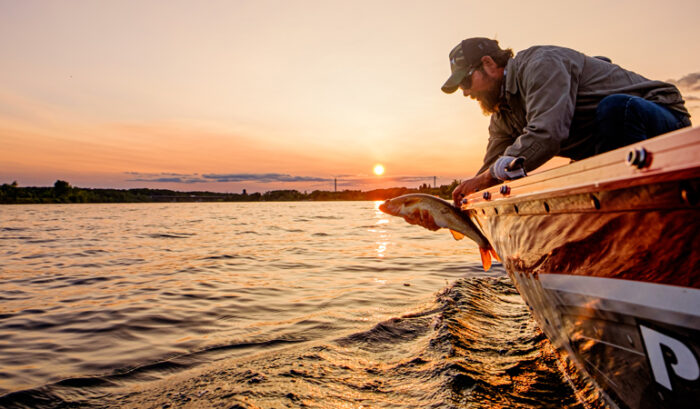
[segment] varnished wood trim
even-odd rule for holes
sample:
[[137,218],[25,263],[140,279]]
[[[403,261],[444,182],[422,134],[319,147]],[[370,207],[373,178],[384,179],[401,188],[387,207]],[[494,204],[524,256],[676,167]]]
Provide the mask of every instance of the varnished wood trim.
[[[648,184],[700,177],[700,126],[690,129],[680,130],[567,165],[546,171],[516,181],[506,182],[510,189],[507,195],[500,194],[500,185],[469,195],[466,204],[461,207],[466,210],[515,203],[524,199],[531,200],[617,189]],[[627,156],[631,149],[644,148],[651,156],[649,166],[641,169],[627,164]],[[487,201],[483,196],[484,191],[489,192],[491,199]]]

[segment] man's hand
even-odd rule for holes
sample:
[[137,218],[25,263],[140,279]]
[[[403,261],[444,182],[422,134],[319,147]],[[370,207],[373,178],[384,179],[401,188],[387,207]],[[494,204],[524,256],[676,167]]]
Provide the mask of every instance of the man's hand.
[[471,179],[465,181],[455,188],[452,194],[454,203],[457,208],[461,208],[462,200],[466,196],[479,190],[483,189],[502,183],[501,180],[493,178],[488,169],[482,173]]
[[417,210],[409,216],[403,218],[410,224],[419,225],[430,230],[435,231],[441,228],[435,222],[429,211],[425,210],[421,211]]

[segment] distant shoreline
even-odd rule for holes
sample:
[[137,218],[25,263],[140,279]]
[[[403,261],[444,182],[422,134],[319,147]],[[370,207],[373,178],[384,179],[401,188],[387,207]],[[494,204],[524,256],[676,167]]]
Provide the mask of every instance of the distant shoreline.
[[458,181],[438,187],[431,187],[425,184],[417,188],[400,187],[370,190],[365,192],[357,190],[345,190],[336,192],[315,190],[310,193],[302,192],[295,190],[275,190],[262,193],[222,193],[202,191],[185,192],[162,189],[137,188],[133,189],[106,189],[73,187],[68,182],[57,180],[53,187],[20,187],[16,183],[0,185],[0,204],[56,204],[79,203],[146,203],[179,202],[278,202],[301,201],[371,201],[384,200],[409,193],[428,193],[447,199],[451,198],[451,193]]

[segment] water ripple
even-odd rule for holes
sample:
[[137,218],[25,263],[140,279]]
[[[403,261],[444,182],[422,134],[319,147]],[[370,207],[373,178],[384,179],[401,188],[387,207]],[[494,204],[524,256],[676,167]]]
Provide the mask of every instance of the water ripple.
[[[501,404],[509,399],[528,408],[538,392],[550,404],[556,393],[568,408],[571,397],[550,369],[540,369],[534,356],[544,354],[546,341],[536,332],[526,310],[508,283],[492,278],[504,272],[497,264],[488,274],[483,272],[475,246],[379,215],[373,203],[200,203],[184,204],[19,206],[3,209],[3,263],[0,278],[0,407],[161,407],[166,401],[176,406],[200,400],[201,406],[254,407],[306,406],[323,408],[368,406],[387,407],[448,407],[460,399],[478,406],[473,395]],[[539,380],[536,388],[525,388],[518,380],[531,374]],[[182,383],[168,386],[169,374],[178,373]],[[199,375],[185,375],[197,365]]]

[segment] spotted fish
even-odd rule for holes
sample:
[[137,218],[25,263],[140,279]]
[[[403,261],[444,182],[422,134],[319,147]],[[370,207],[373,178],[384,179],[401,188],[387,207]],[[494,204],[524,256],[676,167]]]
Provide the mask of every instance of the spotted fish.
[[489,242],[468,216],[448,202],[432,195],[424,194],[407,194],[386,201],[378,207],[383,212],[392,215],[412,219],[418,219],[418,215],[428,213],[433,219],[437,226],[449,229],[455,239],[460,240],[466,236],[473,240],[479,247],[483,267],[487,271],[491,265],[491,256],[500,261],[499,257]]

